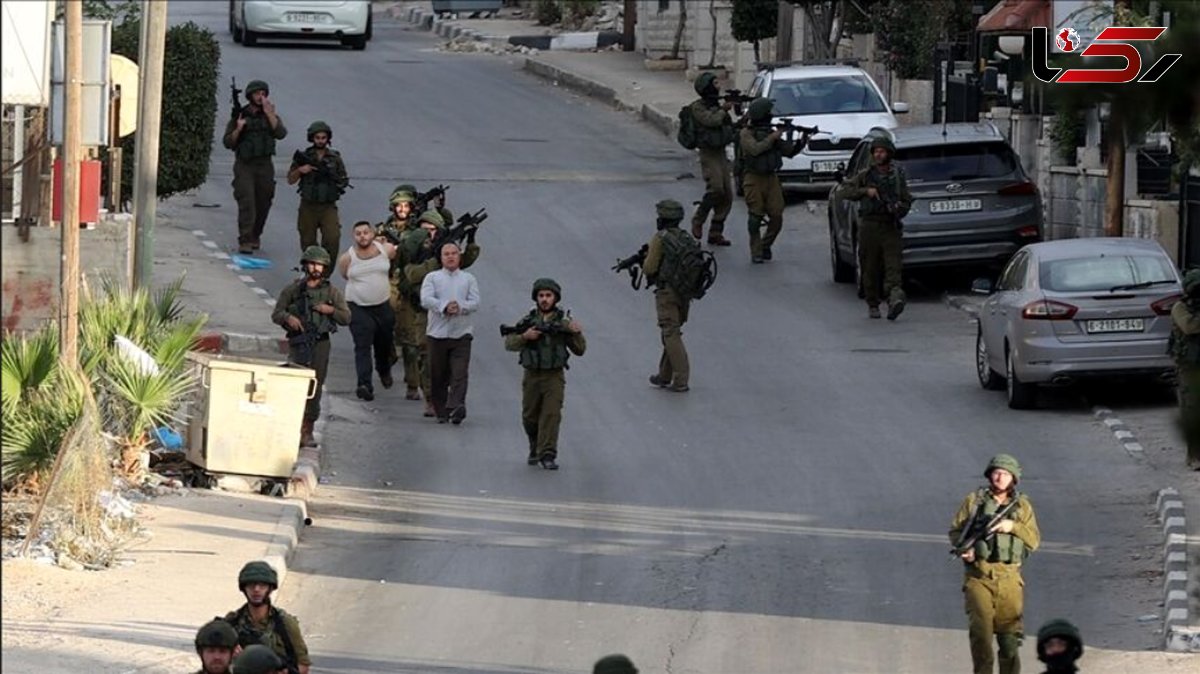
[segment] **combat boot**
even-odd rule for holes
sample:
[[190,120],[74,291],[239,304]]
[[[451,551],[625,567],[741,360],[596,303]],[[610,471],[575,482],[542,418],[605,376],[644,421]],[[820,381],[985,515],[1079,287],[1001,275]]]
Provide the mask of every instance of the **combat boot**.
[[316,447],[317,443],[313,434],[314,422],[305,420],[302,424],[300,442],[300,447]]
[[869,306],[869,318],[873,319],[877,319],[881,318],[881,312],[878,306]]
[[772,250],[770,246],[764,245],[762,248],[761,256],[764,261],[768,261],[772,260]]

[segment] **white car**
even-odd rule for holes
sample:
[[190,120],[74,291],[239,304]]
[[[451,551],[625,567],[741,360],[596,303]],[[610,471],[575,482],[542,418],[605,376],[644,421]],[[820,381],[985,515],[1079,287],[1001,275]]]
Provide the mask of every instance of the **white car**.
[[335,40],[356,50],[363,50],[372,36],[371,4],[369,0],[230,0],[229,13],[229,30],[235,42],[253,47],[261,39],[312,39]]
[[[765,63],[756,76],[748,92],[749,96],[770,98],[774,100],[775,123],[790,120],[797,125],[819,128],[820,133],[813,136],[804,150],[793,158],[785,158],[778,175],[785,188],[825,194],[838,182],[835,175],[840,166],[844,169],[860,140],[874,127],[892,129],[898,125],[894,113],[908,112],[907,103],[895,102],[889,106],[880,89],[865,71],[852,65],[809,65],[776,67]],[[739,155],[735,142],[735,172],[738,194],[742,194]]]

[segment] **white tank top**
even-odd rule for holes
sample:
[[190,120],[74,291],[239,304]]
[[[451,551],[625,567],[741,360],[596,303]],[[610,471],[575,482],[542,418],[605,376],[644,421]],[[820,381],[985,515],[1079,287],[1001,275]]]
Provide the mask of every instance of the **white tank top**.
[[377,242],[372,242],[380,254],[368,259],[358,258],[356,245],[350,246],[346,290],[345,295],[347,302],[352,302],[360,306],[374,306],[390,300],[389,276],[391,263],[381,244]]

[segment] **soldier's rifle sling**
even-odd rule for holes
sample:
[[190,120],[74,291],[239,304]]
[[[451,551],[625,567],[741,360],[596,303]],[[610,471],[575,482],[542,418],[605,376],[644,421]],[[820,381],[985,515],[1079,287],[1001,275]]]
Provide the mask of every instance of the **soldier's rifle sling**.
[[978,516],[981,512],[984,504],[982,498],[979,504],[969,526],[965,529],[959,541],[950,552],[951,557],[960,556],[974,547],[977,542],[992,535],[991,529],[1002,521],[1018,504],[1018,494],[1014,493],[1010,501],[996,511],[990,519],[982,527],[977,527]]

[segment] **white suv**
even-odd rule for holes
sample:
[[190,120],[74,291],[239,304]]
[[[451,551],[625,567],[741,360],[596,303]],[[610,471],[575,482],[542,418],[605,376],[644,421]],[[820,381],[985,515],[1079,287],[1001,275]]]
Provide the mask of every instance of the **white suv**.
[[[825,65],[775,66],[763,63],[747,94],[774,99],[775,122],[789,119],[797,125],[819,127],[820,132],[812,137],[804,151],[792,158],[785,158],[778,174],[784,188],[826,194],[836,183],[835,173],[848,162],[859,141],[873,127],[894,128],[898,125],[893,113],[908,112],[907,103],[895,102],[889,107],[880,89],[865,71],[852,65]],[[742,194],[740,156],[735,142],[735,172],[738,195]]]

